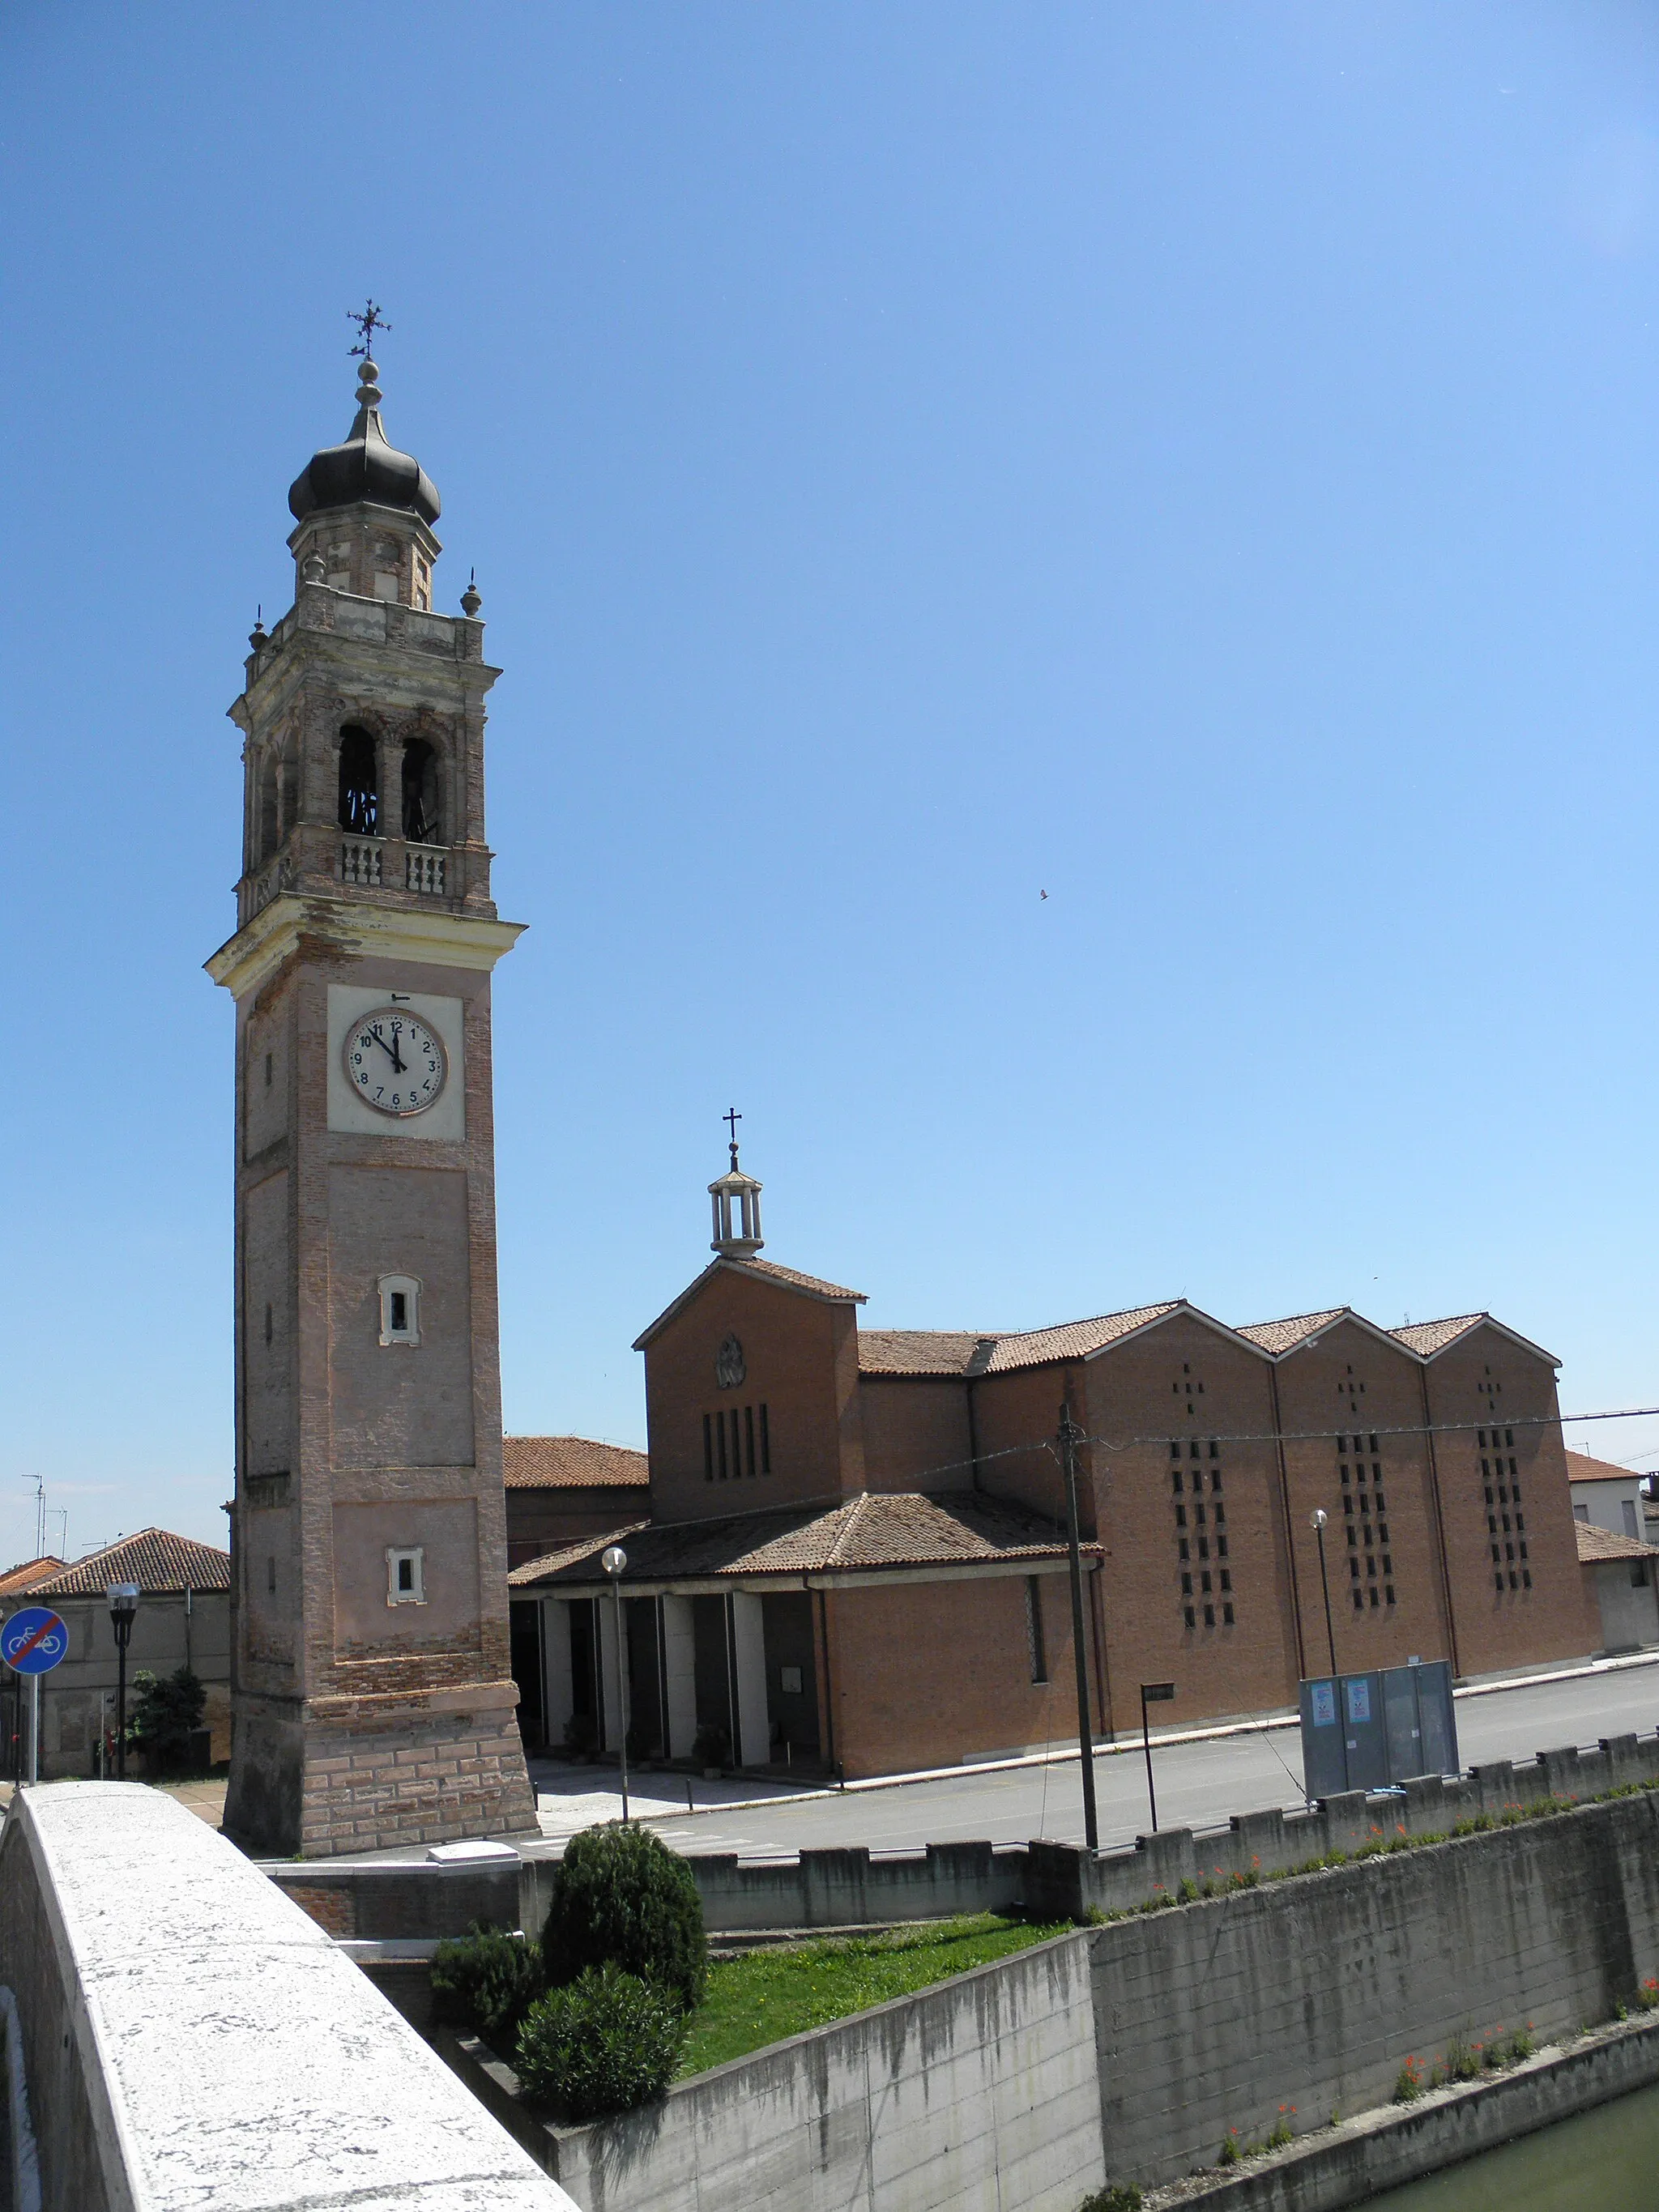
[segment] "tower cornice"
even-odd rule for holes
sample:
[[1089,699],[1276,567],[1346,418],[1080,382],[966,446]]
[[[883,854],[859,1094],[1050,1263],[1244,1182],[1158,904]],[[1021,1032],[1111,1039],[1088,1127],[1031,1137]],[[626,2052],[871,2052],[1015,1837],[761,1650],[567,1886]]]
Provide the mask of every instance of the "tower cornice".
[[279,893],[204,964],[208,975],[239,1000],[260,987],[295,953],[302,939],[356,957],[397,957],[433,966],[489,973],[523,933],[527,925],[436,909],[391,908],[344,899]]

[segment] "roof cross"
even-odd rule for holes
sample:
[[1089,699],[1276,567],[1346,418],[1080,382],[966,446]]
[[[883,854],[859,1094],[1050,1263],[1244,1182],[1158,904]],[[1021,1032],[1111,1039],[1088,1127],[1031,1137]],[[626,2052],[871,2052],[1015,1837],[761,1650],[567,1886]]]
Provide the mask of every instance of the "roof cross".
[[722,1119],[728,1124],[730,1131],[730,1147],[732,1170],[737,1170],[738,1148],[736,1133],[737,1123],[744,1117],[734,1109],[731,1109]]
[[383,317],[377,303],[369,297],[362,312],[347,311],[347,319],[357,325],[362,342],[349,349],[349,357],[372,358],[372,342],[374,331],[378,329],[389,331],[392,327]]

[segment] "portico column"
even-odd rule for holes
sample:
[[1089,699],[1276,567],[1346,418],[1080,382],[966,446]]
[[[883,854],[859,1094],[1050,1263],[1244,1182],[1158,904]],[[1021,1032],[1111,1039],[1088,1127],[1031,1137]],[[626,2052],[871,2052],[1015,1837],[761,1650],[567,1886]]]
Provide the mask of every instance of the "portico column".
[[574,1712],[573,1675],[568,1603],[555,1597],[543,1600],[544,1717],[547,1745],[556,1749],[563,1744],[565,1726]]
[[671,1758],[691,1757],[697,1727],[695,1681],[695,1648],[692,1602],[689,1597],[665,1595],[660,1599],[668,1751]]
[[599,1632],[599,1748],[613,1752],[622,1747],[627,1729],[627,1628],[625,1613],[623,1629],[623,1711],[617,1714],[617,1607],[608,1591],[598,1601]]
[[741,1590],[732,1595],[733,1644],[735,1648],[739,1745],[738,1748],[738,1763],[748,1767],[765,1764],[769,1757],[770,1733],[761,1597]]

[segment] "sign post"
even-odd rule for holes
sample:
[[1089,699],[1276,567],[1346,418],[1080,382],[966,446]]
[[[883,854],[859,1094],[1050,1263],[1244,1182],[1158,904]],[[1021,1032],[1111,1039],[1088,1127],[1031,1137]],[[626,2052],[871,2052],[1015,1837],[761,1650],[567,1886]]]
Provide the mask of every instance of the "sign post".
[[1146,1764],[1152,1831],[1155,1835],[1158,1832],[1158,1820],[1150,1745],[1150,1732],[1147,1709],[1150,1703],[1172,1700],[1176,1693],[1176,1686],[1172,1681],[1139,1685],[1143,1731],[1143,1747]]
[[58,1665],[68,1655],[69,1631],[62,1618],[46,1607],[31,1606],[11,1616],[0,1629],[0,1657],[18,1674],[30,1678],[30,1733],[27,1780],[32,1784],[39,1779],[40,1676]]

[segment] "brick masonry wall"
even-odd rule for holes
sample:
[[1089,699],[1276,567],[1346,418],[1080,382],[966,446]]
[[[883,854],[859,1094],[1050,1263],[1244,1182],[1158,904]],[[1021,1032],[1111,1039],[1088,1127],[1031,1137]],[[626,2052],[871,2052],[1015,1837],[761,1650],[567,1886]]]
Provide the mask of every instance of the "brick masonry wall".
[[416,1713],[396,1727],[309,1730],[301,1796],[301,1856],[308,1859],[406,1844],[431,1844],[471,1837],[535,1832],[537,1818],[514,1711],[510,1707],[468,1712]]
[[[1454,1591],[1457,1671],[1468,1676],[1599,1649],[1602,1638],[1593,1594],[1578,1567],[1568,1480],[1553,1370],[1489,1326],[1431,1363],[1425,1371]],[[1515,1519],[1513,1501],[1485,1502],[1486,1487],[1507,1489],[1520,1481],[1532,1590],[1511,1591],[1507,1576],[1523,1568],[1519,1558],[1492,1562],[1490,1546],[1519,1546],[1522,1533],[1502,1527],[1504,1515]],[[1493,1574],[1502,1571],[1506,1583],[1501,1594],[1494,1587]],[[1500,1519],[1497,1534],[1488,1530],[1489,1510]]]
[[864,1441],[865,1480],[871,1492],[967,1491],[974,1487],[965,1387],[957,1379],[880,1378],[864,1375],[858,1384]]
[[1077,1723],[1068,1583],[1064,1572],[1046,1571],[1039,1578],[1047,1679],[1034,1682],[1024,1573],[833,1590],[828,1594],[836,1756],[848,1778],[1077,1741]]
[[[646,1361],[647,1410],[652,1479],[651,1512],[659,1520],[692,1519],[810,1500],[832,1500],[863,1486],[863,1439],[856,1390],[854,1308],[796,1292],[731,1268],[718,1268],[648,1346]],[[771,1474],[706,1480],[702,1414],[768,1406]],[[726,1335],[735,1334],[744,1350],[746,1374],[741,1385],[722,1389],[716,1377],[716,1356]]]
[[[1272,1371],[1268,1361],[1190,1317],[1178,1316],[1088,1364],[1085,1421],[1091,1435],[1107,1440],[1089,1451],[1099,1531],[1107,1550],[1103,1590],[1111,1726],[1115,1733],[1139,1727],[1139,1682],[1173,1680],[1177,1696],[1158,1711],[1166,1724],[1279,1709],[1295,1703],[1298,1658],[1276,1447],[1273,1437]],[[1192,1605],[1197,1625],[1187,1627],[1184,1607]],[[1227,1626],[1223,1607],[1231,1601],[1236,1621]],[[1190,1596],[1181,1587],[1183,1572],[1194,1579]],[[1205,1624],[1205,1603],[1214,1608],[1214,1625]]]

